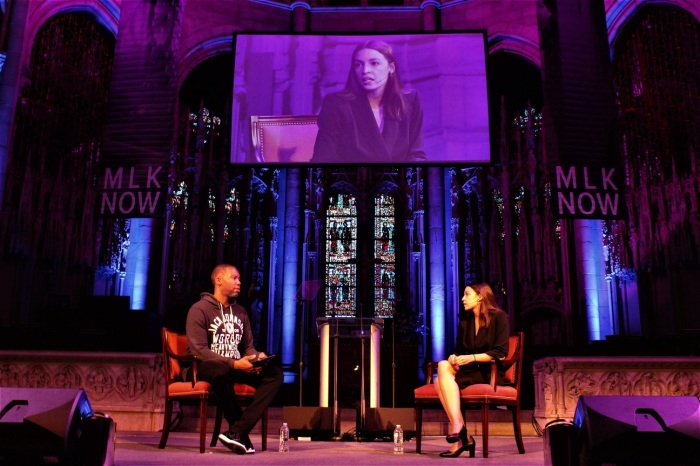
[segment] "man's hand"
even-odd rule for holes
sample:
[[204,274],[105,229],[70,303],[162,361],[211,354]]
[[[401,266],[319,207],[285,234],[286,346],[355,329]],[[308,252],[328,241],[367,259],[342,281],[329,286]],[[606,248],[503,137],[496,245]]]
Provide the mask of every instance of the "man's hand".
[[251,361],[256,358],[256,355],[249,355],[251,356],[246,356],[233,362],[233,369],[251,373],[255,373],[259,372],[259,368],[254,367]]

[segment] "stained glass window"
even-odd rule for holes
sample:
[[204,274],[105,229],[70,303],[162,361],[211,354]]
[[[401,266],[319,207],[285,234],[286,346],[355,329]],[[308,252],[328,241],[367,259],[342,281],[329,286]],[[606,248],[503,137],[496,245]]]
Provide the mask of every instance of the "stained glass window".
[[394,198],[384,194],[375,197],[374,216],[374,257],[375,261],[374,272],[374,297],[375,317],[383,318],[392,317],[395,310],[395,245],[394,241],[395,223],[395,209]]
[[226,200],[225,206],[227,222],[224,226],[224,241],[228,240],[230,236],[229,231],[229,227],[230,219],[236,214],[240,213],[240,198],[237,191],[235,187],[230,189],[229,195]]
[[169,235],[172,237],[177,232],[179,223],[184,231],[187,229],[187,224],[178,220],[185,217],[187,213],[189,205],[189,199],[188,186],[185,181],[180,181],[173,190],[171,202],[173,213],[170,223],[169,230]]
[[326,317],[355,317],[357,306],[356,286],[357,256],[357,215],[356,200],[353,195],[339,194],[330,198],[326,219]]

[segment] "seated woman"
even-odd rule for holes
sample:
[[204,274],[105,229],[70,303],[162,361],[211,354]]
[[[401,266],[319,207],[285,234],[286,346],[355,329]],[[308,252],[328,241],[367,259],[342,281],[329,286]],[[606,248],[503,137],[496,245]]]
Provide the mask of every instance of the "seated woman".
[[[451,429],[445,440],[453,445],[450,450],[440,453],[441,457],[457,457],[464,451],[469,451],[472,458],[475,452],[475,443],[473,437],[468,436],[460,401],[460,390],[472,384],[490,383],[490,372],[491,360],[505,358],[507,354],[509,335],[508,316],[497,304],[492,290],[486,283],[466,285],[462,300],[464,311],[460,313],[460,320],[455,350],[447,359],[438,362],[438,374],[435,382],[437,393],[448,417]],[[498,380],[502,382],[505,371],[499,367],[497,375]]]

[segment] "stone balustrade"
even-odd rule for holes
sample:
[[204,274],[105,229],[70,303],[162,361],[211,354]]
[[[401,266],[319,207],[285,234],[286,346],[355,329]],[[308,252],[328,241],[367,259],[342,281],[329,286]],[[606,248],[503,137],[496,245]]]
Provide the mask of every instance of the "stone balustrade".
[[157,431],[162,428],[162,420],[164,397],[164,377],[162,365],[162,354],[156,353],[86,352],[46,351],[0,351],[0,387],[43,388],[80,388],[84,390],[94,411],[105,412],[115,419],[120,430],[143,431]]
[[[164,384],[161,353],[42,351],[2,351],[0,353],[0,387],[49,388],[80,388],[85,391],[94,411],[106,412],[117,421],[120,431],[158,431],[162,426]],[[547,357],[534,361],[533,368],[535,391],[535,406],[533,415],[542,428],[547,422],[557,419],[573,419],[579,396],[586,395],[607,395],[700,396],[700,357]]]
[[693,396],[700,397],[700,357],[547,357],[534,361],[533,372],[535,387],[535,403],[534,416],[542,428],[547,422],[557,419],[573,419],[579,396],[603,395],[618,396]]

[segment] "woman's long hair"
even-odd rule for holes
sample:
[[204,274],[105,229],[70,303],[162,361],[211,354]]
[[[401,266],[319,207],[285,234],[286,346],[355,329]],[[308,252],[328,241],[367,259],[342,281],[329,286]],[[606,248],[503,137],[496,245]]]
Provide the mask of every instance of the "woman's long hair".
[[487,328],[490,324],[491,319],[495,312],[500,309],[497,303],[493,292],[489,285],[485,283],[477,283],[468,285],[468,287],[472,288],[481,299],[481,302],[478,304],[479,308],[479,325],[482,327]]
[[343,95],[349,99],[355,99],[365,95],[365,90],[358,81],[354,69],[354,64],[357,53],[361,50],[366,49],[373,49],[380,53],[385,57],[389,64],[394,64],[394,72],[389,74],[382,99],[382,104],[388,115],[397,120],[401,120],[405,116],[407,104],[404,95],[403,84],[400,77],[399,68],[393,53],[392,47],[386,42],[379,40],[369,40],[360,44],[354,49],[351,59],[350,68]]

